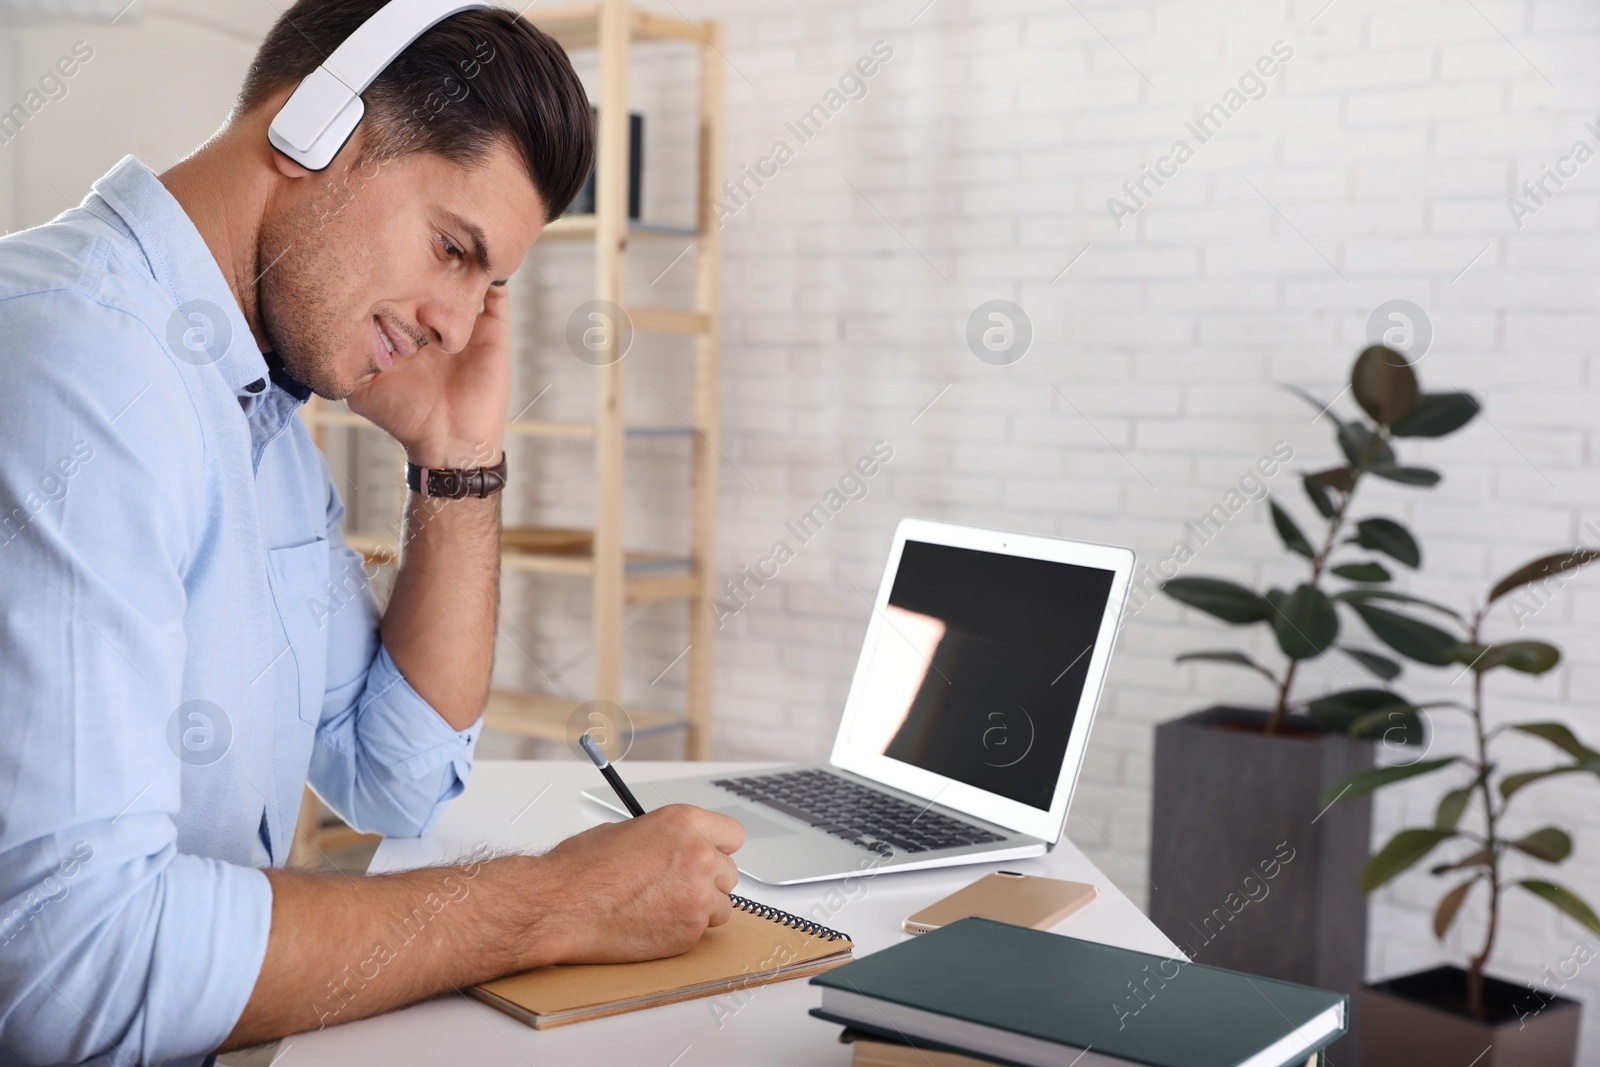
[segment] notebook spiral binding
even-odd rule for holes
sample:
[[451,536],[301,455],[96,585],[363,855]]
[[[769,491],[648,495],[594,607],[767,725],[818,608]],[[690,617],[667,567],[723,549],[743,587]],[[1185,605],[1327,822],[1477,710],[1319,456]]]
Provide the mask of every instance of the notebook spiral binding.
[[730,901],[734,907],[762,918],[775,921],[813,936],[818,936],[830,941],[837,940],[852,941],[848,935],[816,922],[735,894],[730,894]]

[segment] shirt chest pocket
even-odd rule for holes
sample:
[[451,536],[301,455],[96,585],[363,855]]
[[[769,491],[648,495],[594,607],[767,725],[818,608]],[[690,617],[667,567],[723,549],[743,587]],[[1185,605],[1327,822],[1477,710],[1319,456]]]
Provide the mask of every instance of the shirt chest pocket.
[[[329,543],[325,538],[304,544],[269,550],[269,579],[276,608],[289,648],[284,658],[292,657],[297,676],[298,712],[303,721],[314,725],[320,720],[327,674],[330,556]],[[280,659],[278,671],[284,666]]]

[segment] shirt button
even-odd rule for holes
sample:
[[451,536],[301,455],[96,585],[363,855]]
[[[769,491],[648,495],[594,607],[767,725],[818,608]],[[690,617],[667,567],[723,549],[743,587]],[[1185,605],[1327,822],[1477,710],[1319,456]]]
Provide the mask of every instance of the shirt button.
[[245,390],[252,394],[257,394],[263,391],[266,386],[266,379],[258,379],[245,386]]

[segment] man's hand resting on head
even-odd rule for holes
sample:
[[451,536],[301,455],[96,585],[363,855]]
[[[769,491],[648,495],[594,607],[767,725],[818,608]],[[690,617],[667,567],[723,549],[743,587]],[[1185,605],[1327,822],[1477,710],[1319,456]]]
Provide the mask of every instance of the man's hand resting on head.
[[743,845],[743,826],[733,817],[678,803],[626,821],[598,826],[567,839],[540,859],[549,866],[544,877],[554,879],[564,905],[545,917],[549,935],[555,938],[560,962],[625,962],[676,955],[692,947],[708,927],[727,923],[732,909],[728,898],[740,876],[731,854]]
[[508,291],[490,286],[483,295],[481,312],[463,318],[445,343],[420,345],[407,329],[395,326],[404,349],[397,349],[395,363],[389,370],[362,378],[347,398],[350,410],[371,420],[398,441],[412,462],[431,467],[469,467],[491,465],[500,459],[511,392],[511,333]]

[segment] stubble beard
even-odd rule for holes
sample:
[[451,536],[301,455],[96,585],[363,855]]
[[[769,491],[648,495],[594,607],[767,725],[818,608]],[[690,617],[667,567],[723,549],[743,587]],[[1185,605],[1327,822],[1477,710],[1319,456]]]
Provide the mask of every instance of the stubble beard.
[[332,245],[332,237],[315,211],[307,210],[289,217],[280,217],[263,226],[258,243],[258,262],[263,272],[257,281],[256,294],[262,332],[290,375],[325,400],[343,400],[357,383],[340,379],[337,340],[347,335],[329,305],[329,292],[318,282],[331,268],[320,252]]

